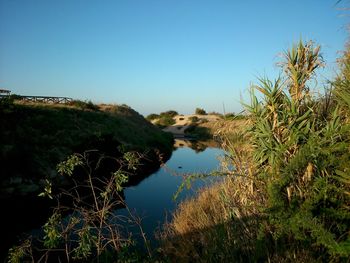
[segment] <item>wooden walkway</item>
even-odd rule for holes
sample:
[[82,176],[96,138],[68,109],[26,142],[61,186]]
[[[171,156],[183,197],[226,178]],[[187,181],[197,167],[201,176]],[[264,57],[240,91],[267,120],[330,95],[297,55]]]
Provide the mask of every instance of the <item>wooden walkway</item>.
[[33,102],[52,103],[60,103],[64,104],[67,103],[72,102],[73,99],[71,98],[65,97],[61,97],[43,96],[20,96],[22,101]]
[[[71,98],[65,97],[61,97],[43,96],[28,96],[16,95],[16,99],[28,102],[39,102],[43,103],[60,104],[64,104],[72,102],[74,100]],[[6,95],[0,94],[0,99],[3,98],[10,97],[10,95]]]

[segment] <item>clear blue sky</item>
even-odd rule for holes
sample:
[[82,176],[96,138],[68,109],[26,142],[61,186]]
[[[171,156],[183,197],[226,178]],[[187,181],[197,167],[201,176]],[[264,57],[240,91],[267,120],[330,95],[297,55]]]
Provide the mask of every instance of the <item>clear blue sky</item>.
[[246,98],[246,90],[257,76],[267,75],[273,77],[277,75],[278,54],[300,39],[313,40],[322,45],[322,52],[329,68],[320,73],[329,78],[336,67],[335,62],[347,39],[346,24],[350,21],[336,5],[336,0],[277,0],[273,1],[219,0],[88,0],[0,0],[0,87],[21,95],[41,95],[64,96],[101,103],[126,103],[143,114],[173,109],[183,113],[192,113],[197,106],[209,111],[222,111],[223,102],[227,111],[240,111],[240,93]]

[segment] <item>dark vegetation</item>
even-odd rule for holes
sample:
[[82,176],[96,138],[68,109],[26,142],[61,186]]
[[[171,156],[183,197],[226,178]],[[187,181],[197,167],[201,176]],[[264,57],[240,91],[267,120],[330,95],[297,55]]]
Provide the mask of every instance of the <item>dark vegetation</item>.
[[170,136],[164,133],[149,123],[138,113],[126,106],[114,106],[105,111],[100,111],[96,105],[91,106],[92,102],[74,102],[75,107],[66,107],[50,105],[28,105],[14,104],[9,100],[1,100],[0,122],[0,154],[1,184],[2,194],[18,194],[37,190],[43,178],[56,178],[56,165],[69,155],[75,152],[82,152],[105,142],[109,143],[111,147],[118,147],[120,143],[127,149],[136,150],[140,152],[148,152],[157,151],[170,154],[172,146],[172,140]]
[[199,140],[209,140],[213,139],[213,135],[210,130],[209,128],[201,126],[196,125],[192,125],[185,130],[185,134],[189,137]]
[[179,113],[173,110],[168,110],[170,111],[162,112],[158,115],[159,114],[151,114],[146,117],[147,120],[151,121],[156,120],[155,125],[159,127],[159,128],[163,128],[175,124],[174,116],[175,117]]
[[196,116],[192,116],[188,118],[190,119],[189,120],[193,123],[197,123],[200,119]]
[[99,110],[99,109],[98,105],[93,104],[91,101],[84,101],[78,100],[74,100],[69,103],[69,105],[70,105],[82,110],[90,110],[95,111]]
[[202,115],[206,115],[207,114],[205,110],[201,108],[196,108],[195,110],[195,114]]
[[[32,104],[20,104],[15,102],[14,98],[9,97],[0,99],[0,170],[1,178],[0,183],[1,191],[0,202],[6,215],[3,219],[8,228],[2,233],[0,255],[2,259],[6,250],[17,241],[17,234],[36,227],[47,219],[49,212],[48,208],[54,204],[51,200],[36,196],[44,189],[50,189],[50,194],[54,196],[64,189],[68,189],[76,184],[86,182],[86,173],[80,169],[75,172],[74,179],[58,174],[56,165],[71,155],[89,151],[89,166],[95,166],[93,176],[105,182],[105,177],[122,168],[119,161],[125,159],[131,162],[137,152],[137,166],[123,167],[123,171],[127,178],[120,185],[134,185],[156,170],[171,154],[173,142],[172,136],[163,132],[148,122],[139,114],[126,105],[103,105],[103,109],[89,102],[75,101],[70,105]],[[60,200],[63,205],[72,206],[73,199],[66,197]],[[86,197],[86,190],[78,194]],[[118,192],[119,197],[122,203],[122,192]],[[28,217],[24,224],[23,215]],[[30,216],[35,212],[35,217]],[[100,183],[95,187],[101,187]]]

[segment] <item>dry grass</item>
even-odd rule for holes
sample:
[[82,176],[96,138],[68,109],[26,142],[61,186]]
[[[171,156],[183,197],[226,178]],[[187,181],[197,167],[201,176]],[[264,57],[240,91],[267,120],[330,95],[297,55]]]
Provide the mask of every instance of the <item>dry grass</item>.
[[[255,248],[256,240],[261,217],[260,209],[265,201],[264,186],[252,176],[252,165],[250,161],[250,147],[235,146],[227,143],[224,145],[227,151],[236,153],[235,159],[229,154],[222,162],[222,172],[227,174],[224,180],[208,188],[202,189],[197,196],[180,204],[178,208],[173,215],[172,221],[165,225],[160,237],[162,245],[161,250],[165,257],[175,261],[184,262],[231,262],[254,261],[252,252]],[[242,166],[232,169],[233,161],[238,157]]]
[[241,132],[247,129],[248,123],[249,125],[249,120],[226,120],[220,119],[220,120],[209,122],[199,124],[199,126],[204,127],[209,129],[214,136],[224,137],[228,135],[229,134],[237,132]]
[[161,234],[162,248],[162,253],[168,258],[174,259],[181,262],[219,262],[231,260],[238,261],[252,260],[250,256],[255,244],[260,215],[259,209],[259,205],[263,203],[264,198],[262,193],[257,191],[252,181],[246,177],[229,177],[214,186],[201,190],[196,198],[182,202],[174,214],[171,222],[166,225],[164,230]]

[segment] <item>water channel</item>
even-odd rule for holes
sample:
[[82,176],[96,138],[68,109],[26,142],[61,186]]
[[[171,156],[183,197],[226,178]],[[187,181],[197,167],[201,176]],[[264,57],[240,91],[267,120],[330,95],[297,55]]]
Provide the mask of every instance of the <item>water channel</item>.
[[[142,218],[142,228],[147,237],[151,242],[155,242],[154,234],[166,221],[171,219],[171,214],[180,202],[194,195],[200,188],[211,184],[221,178],[210,177],[203,179],[199,179],[193,182],[190,189],[186,189],[182,190],[175,201],[173,198],[184,179],[184,176],[195,173],[208,173],[220,167],[218,157],[223,155],[223,150],[219,148],[218,144],[214,142],[202,142],[194,141],[176,140],[171,158],[156,172],[147,177],[135,186],[131,186],[124,189],[125,202],[130,211]],[[48,217],[47,204],[43,203],[43,198],[36,197],[32,200],[28,198],[23,198],[1,204],[7,212],[15,208],[17,212],[7,218],[5,234],[2,239],[3,246],[0,249],[0,258],[3,258],[7,253],[8,248],[15,242],[17,234],[34,228],[34,233],[41,232],[38,228],[45,220]],[[134,230],[128,226],[128,231],[135,232],[134,238],[140,242],[140,230]],[[122,208],[115,211],[119,215],[129,216],[126,208]],[[25,220],[23,222],[23,215],[27,215]]]
[[[195,173],[209,173],[214,170],[219,168],[219,156],[223,156],[223,150],[219,148],[215,142],[196,142],[177,140],[175,142],[175,149],[167,163],[156,172],[142,181],[136,186],[129,187],[124,190],[126,204],[131,211],[135,211],[137,215],[142,218],[142,227],[148,239],[154,240],[154,232],[166,221],[171,220],[171,214],[180,202],[194,195],[200,188],[208,185],[220,179],[211,177],[204,179],[198,179],[191,183],[191,189],[185,188],[178,196],[175,201],[173,198],[179,187],[183,181],[185,176]],[[121,214],[127,215],[126,208]]]

